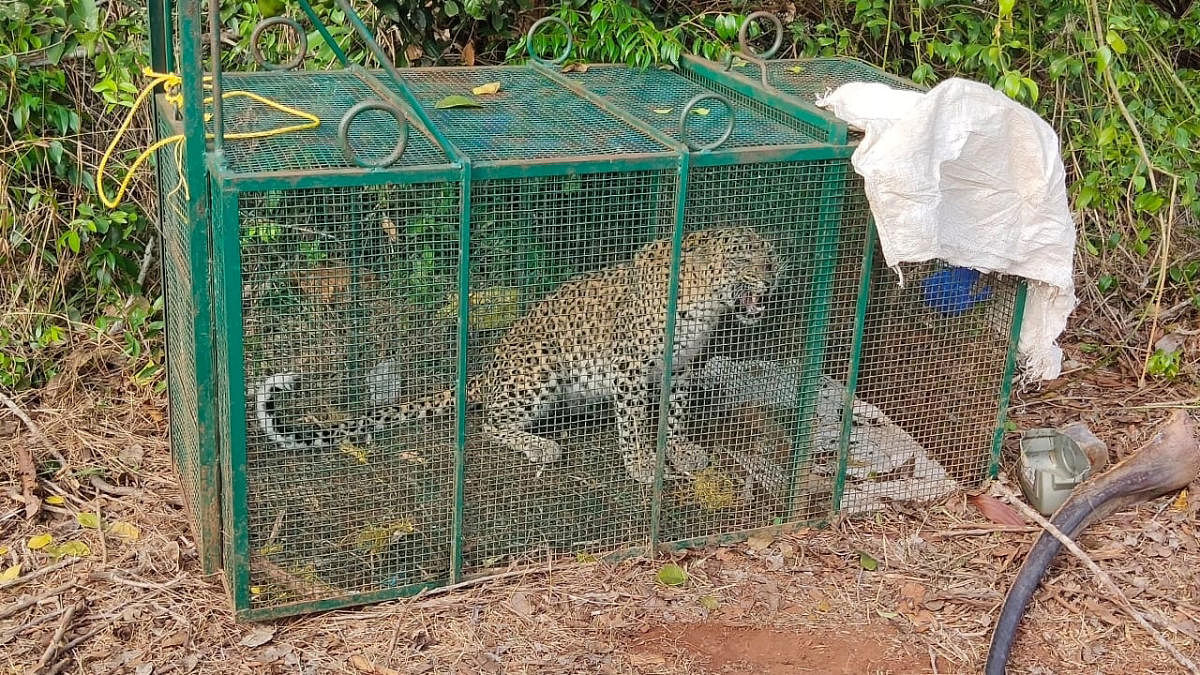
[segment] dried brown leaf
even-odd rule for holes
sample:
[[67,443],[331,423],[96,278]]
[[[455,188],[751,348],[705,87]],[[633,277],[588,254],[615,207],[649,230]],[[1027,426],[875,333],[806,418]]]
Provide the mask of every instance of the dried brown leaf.
[[750,536],[747,540],[747,544],[750,549],[756,552],[762,551],[771,545],[774,541],[774,537],[768,532],[761,532]]
[[118,458],[125,465],[135,470],[141,467],[144,461],[145,451],[143,447],[139,444],[135,444],[122,448],[119,453]]
[[514,613],[523,618],[528,618],[532,616],[533,608],[526,593],[518,591],[507,601],[507,605]]
[[994,523],[1002,525],[1018,527],[1025,526],[1026,522],[1016,510],[992,496],[980,494],[969,497],[969,501],[987,518]]
[[901,599],[899,604],[900,608],[907,612],[914,612],[922,603],[927,593],[926,587],[919,583],[915,582],[907,582],[901,587],[900,592]]
[[17,443],[17,465],[23,492],[22,495],[25,502],[26,519],[33,519],[41,509],[41,502],[36,494],[37,484],[36,466],[30,446],[24,443]]
[[267,626],[256,628],[246,635],[239,643],[239,645],[253,648],[264,645],[273,639],[275,631],[274,627]]
[[370,675],[401,675],[399,671],[383,666],[374,663],[359,655],[353,655],[350,659],[350,663],[361,672]]
[[394,223],[390,218],[384,217],[381,222],[381,225],[388,237],[389,241],[396,242],[399,238],[399,233]]
[[925,632],[934,626],[936,622],[932,614],[929,611],[921,610],[914,615],[910,617],[914,628],[914,632],[919,633]]
[[472,93],[477,96],[482,95],[488,95],[498,93],[501,87],[501,82],[497,81],[481,85],[472,89]]
[[469,66],[475,66],[476,52],[473,42],[468,42],[463,48],[461,54],[461,59],[462,65]]

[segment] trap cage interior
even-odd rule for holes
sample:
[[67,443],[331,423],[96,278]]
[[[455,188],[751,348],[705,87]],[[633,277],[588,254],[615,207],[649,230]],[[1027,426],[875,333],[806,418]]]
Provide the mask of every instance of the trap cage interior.
[[[978,314],[1008,331],[1013,294],[1000,289],[957,323],[928,318],[913,287],[896,293],[878,262],[867,204],[848,161],[853,148],[844,125],[808,104],[690,57],[675,71],[600,65],[571,70],[536,55],[524,66],[309,72],[271,66],[255,72],[214,74],[212,119],[204,117],[199,6],[185,1],[175,14],[153,5],[156,69],[181,68],[183,105],[158,97],[159,135],[183,135],[184,142],[159,151],[172,448],[206,571],[222,570],[239,619],[261,619],[399,597],[551,556],[641,552],[738,538],[758,528],[824,521],[880,475],[854,471],[856,442],[880,425],[871,410],[927,430],[974,466],[990,464],[991,445],[962,449],[963,436],[993,435],[1012,342],[963,343],[979,331]],[[737,320],[738,305],[694,345],[689,340],[718,262],[688,254],[715,230],[769,247],[771,287],[750,326]],[[996,389],[985,421],[975,408],[954,407],[958,428],[928,417],[929,399],[910,409],[895,380],[924,384],[937,379],[917,371],[944,350],[969,354],[984,369],[977,390]],[[592,356],[618,344],[647,346],[663,355],[639,396],[619,398],[639,413],[622,417],[613,365],[624,352]],[[489,411],[502,396],[535,390],[596,396],[556,398],[539,395],[509,409],[537,418],[497,434]],[[591,362],[549,383],[534,366],[571,343]],[[387,409],[403,417],[372,431],[324,442],[312,429],[371,419]],[[910,335],[893,328],[911,320],[931,331],[930,341],[899,362],[890,343]],[[469,108],[444,104],[492,82],[500,87]],[[348,4],[338,2],[367,44],[378,49]],[[638,429],[624,441],[623,419]]]
[[[888,269],[871,222],[863,257],[838,265],[837,279],[865,271],[857,305],[844,298],[834,298],[830,332],[834,350],[848,350],[854,355],[848,372],[832,359],[826,361],[823,397],[847,385],[852,408],[828,413],[839,404],[832,401],[817,412],[818,445],[835,448],[842,458],[834,467],[814,465],[814,471],[836,475],[836,510],[851,514],[880,509],[888,500],[928,502],[977,485],[997,473],[1025,301],[1026,283],[1019,277],[955,268],[942,261],[901,265],[899,272]],[[719,64],[693,56],[682,57],[691,68],[727,88],[756,92],[777,107],[815,110],[854,145],[863,135],[815,105],[819,98],[849,82],[878,82],[900,90],[923,91],[920,85],[853,58],[776,59],[781,40],[758,52],[749,43],[747,30],[757,22],[771,23],[760,33],[766,37],[782,35],[782,22],[768,11],[749,14],[739,35],[740,54]],[[833,434],[821,432],[823,415],[836,416],[848,434],[835,441]],[[853,174],[849,192],[862,194],[861,178]],[[855,318],[840,310],[854,305],[861,314]]]

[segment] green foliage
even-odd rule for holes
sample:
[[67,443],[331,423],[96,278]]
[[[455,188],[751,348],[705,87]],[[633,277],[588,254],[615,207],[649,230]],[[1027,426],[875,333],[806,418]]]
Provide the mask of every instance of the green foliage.
[[[943,77],[960,76],[987,82],[1053,121],[1063,138],[1076,208],[1094,212],[1103,227],[1088,227],[1083,244],[1087,253],[1101,258],[1110,250],[1128,247],[1139,257],[1153,256],[1158,241],[1157,215],[1168,205],[1170,174],[1178,175],[1177,202],[1200,216],[1196,181],[1200,167],[1195,150],[1200,124],[1196,102],[1200,79],[1195,71],[1175,70],[1173,60],[1179,49],[1200,45],[1200,26],[1195,11],[1178,21],[1169,20],[1152,6],[1136,0],[1118,0],[1101,10],[1087,0],[1037,0],[1029,4],[1003,0],[996,6],[932,0],[903,4],[880,0],[851,0],[847,13],[818,22],[798,22],[791,28],[802,53],[810,55],[846,54],[866,58],[930,86]],[[1139,149],[1134,129],[1141,134],[1151,164],[1158,169],[1153,180]],[[1118,94],[1135,126],[1131,128],[1113,94]]]
[[1178,376],[1182,354],[1182,350],[1175,350],[1168,353],[1162,349],[1156,349],[1150,358],[1147,365],[1147,373],[1153,376],[1171,380]]
[[[554,15],[565,23],[575,40],[569,59],[574,62],[625,63],[632,66],[645,67],[661,64],[677,64],[682,53],[692,53],[716,60],[728,53],[730,43],[735,42],[744,15],[712,13],[678,17],[674,26],[660,29],[645,11],[623,0],[573,0],[564,3]],[[542,28],[533,38],[535,53],[544,59],[552,59],[561,54],[567,43],[567,37],[560,26],[550,25]],[[507,51],[508,60],[523,60],[527,52],[528,37],[522,34]]]
[[[483,45],[479,57],[486,58],[508,40],[523,7],[515,0],[454,0],[432,3],[421,0],[377,0],[371,3],[357,2],[352,4],[367,25],[377,27],[377,38],[389,53],[395,53],[398,65],[427,65],[443,62],[445,58],[461,51],[467,41],[464,35]],[[250,54],[251,34],[261,18],[283,14],[297,19],[306,29],[310,49],[305,68],[324,69],[337,65],[336,54],[307,19],[296,0],[221,0],[221,14],[224,25],[240,38],[222,53],[226,68],[249,69],[254,67]],[[338,45],[352,62],[368,66],[379,66],[334,0],[310,0],[310,4]],[[284,28],[263,32],[260,45],[264,58],[271,62],[285,61],[293,55],[296,41]]]
[[[783,56],[847,55],[862,58],[927,85],[955,76],[986,82],[1052,121],[1063,144],[1073,202],[1079,216],[1080,263],[1097,295],[1131,316],[1146,316],[1161,263],[1166,277],[1161,306],[1200,311],[1199,199],[1200,74],[1174,63],[1200,59],[1200,8],[1174,21],[1141,0],[965,3],[948,0],[837,0],[819,5],[797,5],[795,17],[786,15]],[[116,210],[100,206],[93,167],[145,80],[147,33],[145,12],[137,4],[111,3],[99,10],[95,0],[10,0],[0,3],[0,101],[8,114],[0,117],[0,378],[0,386],[17,389],[41,384],[55,373],[63,355],[83,341],[117,344],[135,381],[156,384],[161,357],[158,275],[141,264],[154,237],[154,191],[148,170],[137,178],[128,201]],[[378,0],[354,5],[401,66],[527,59],[526,29],[548,11],[566,23],[575,41],[569,60],[619,62],[646,67],[675,63],[682,53],[694,53],[719,61],[728,55],[746,14],[747,3],[632,0],[564,0],[548,4],[525,0]],[[305,25],[310,48],[305,68],[336,68],[337,56],[292,0],[221,0],[222,21],[229,36],[223,56],[226,68],[253,69],[249,37],[261,17],[287,15]],[[332,0],[315,0],[312,5],[350,61],[372,67],[378,65]],[[279,29],[265,32],[260,46],[267,60],[282,61],[294,54],[296,37]],[[118,173],[149,141],[144,111],[114,158]],[[533,37],[536,54],[552,58],[564,48],[567,36],[553,23]],[[1149,371],[1167,376],[1179,369],[1178,357],[1156,354]],[[413,252],[413,273],[427,273],[433,263],[419,246]],[[263,241],[281,234],[266,221],[247,236]],[[1173,212],[1172,242],[1163,240]]]
[[[112,127],[133,100],[146,59],[140,47],[147,33],[142,17],[115,6],[102,15],[93,0],[41,0],[0,4],[0,101],[11,114],[0,118],[0,164],[6,169],[0,177],[0,312],[0,386],[15,389],[36,385],[55,373],[60,356],[81,341],[110,340],[117,337],[136,374],[155,358],[144,342],[157,343],[153,321],[129,322],[130,299],[140,295],[140,260],[154,231],[136,203],[110,210],[100,205],[93,174],[99,145],[109,139],[93,136],[97,128]],[[115,337],[95,330],[96,322],[106,320],[117,328]]]

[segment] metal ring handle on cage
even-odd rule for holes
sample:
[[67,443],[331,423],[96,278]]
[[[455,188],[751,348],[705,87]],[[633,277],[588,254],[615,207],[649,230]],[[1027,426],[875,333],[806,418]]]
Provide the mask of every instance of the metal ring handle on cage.
[[[528,55],[535,61],[544,65],[558,65],[564,62],[570,54],[574,44],[573,35],[569,27],[564,20],[555,16],[546,16],[534,23],[527,32],[526,41]],[[567,38],[567,44],[560,54],[553,60],[544,59],[536,53],[533,43],[534,34],[546,23],[556,23],[563,27]]]
[[[337,138],[343,153],[347,160],[365,168],[380,168],[389,166],[397,162],[403,154],[406,148],[409,130],[407,117],[398,107],[390,103],[378,99],[362,101],[350,108],[342,118],[337,130]],[[357,116],[369,110],[377,110],[389,113],[396,121],[399,128],[399,137],[393,150],[381,159],[377,161],[368,161],[361,158],[351,147],[349,137],[350,126]]]
[[[306,57],[308,49],[307,35],[297,21],[283,15],[262,20],[255,27],[251,35],[251,54],[254,61],[257,65],[268,70],[282,71],[295,69],[301,65]],[[286,26],[295,32],[299,40],[297,53],[292,60],[278,64],[267,63],[261,52],[260,40],[264,31],[276,25]]]
[[[771,12],[765,11],[756,11],[747,16],[740,28],[738,34],[738,44],[744,54],[762,60],[767,60],[773,57],[782,45],[784,28],[782,22],[778,16]],[[748,30],[754,19],[766,18],[772,23],[775,30],[775,39],[771,47],[761,54],[757,54],[749,45]]]
[[[731,136],[734,125],[734,107],[728,99],[720,94],[705,92],[695,96],[685,105],[681,113],[679,124],[681,141],[691,150],[703,152],[715,149],[727,141]],[[700,145],[693,144],[689,139],[687,123],[694,108],[702,101],[711,99],[721,102],[725,107],[728,113],[724,130],[720,136],[713,142]]]

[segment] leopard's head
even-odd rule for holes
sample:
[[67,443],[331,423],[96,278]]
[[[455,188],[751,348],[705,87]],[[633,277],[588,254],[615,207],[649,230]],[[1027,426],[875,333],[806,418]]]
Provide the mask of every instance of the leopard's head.
[[754,325],[763,318],[767,298],[774,289],[781,274],[780,260],[772,244],[753,229],[748,227],[731,227],[714,231],[712,235],[720,251],[720,258],[723,262],[717,295],[727,310],[732,311],[736,320],[743,325]]

